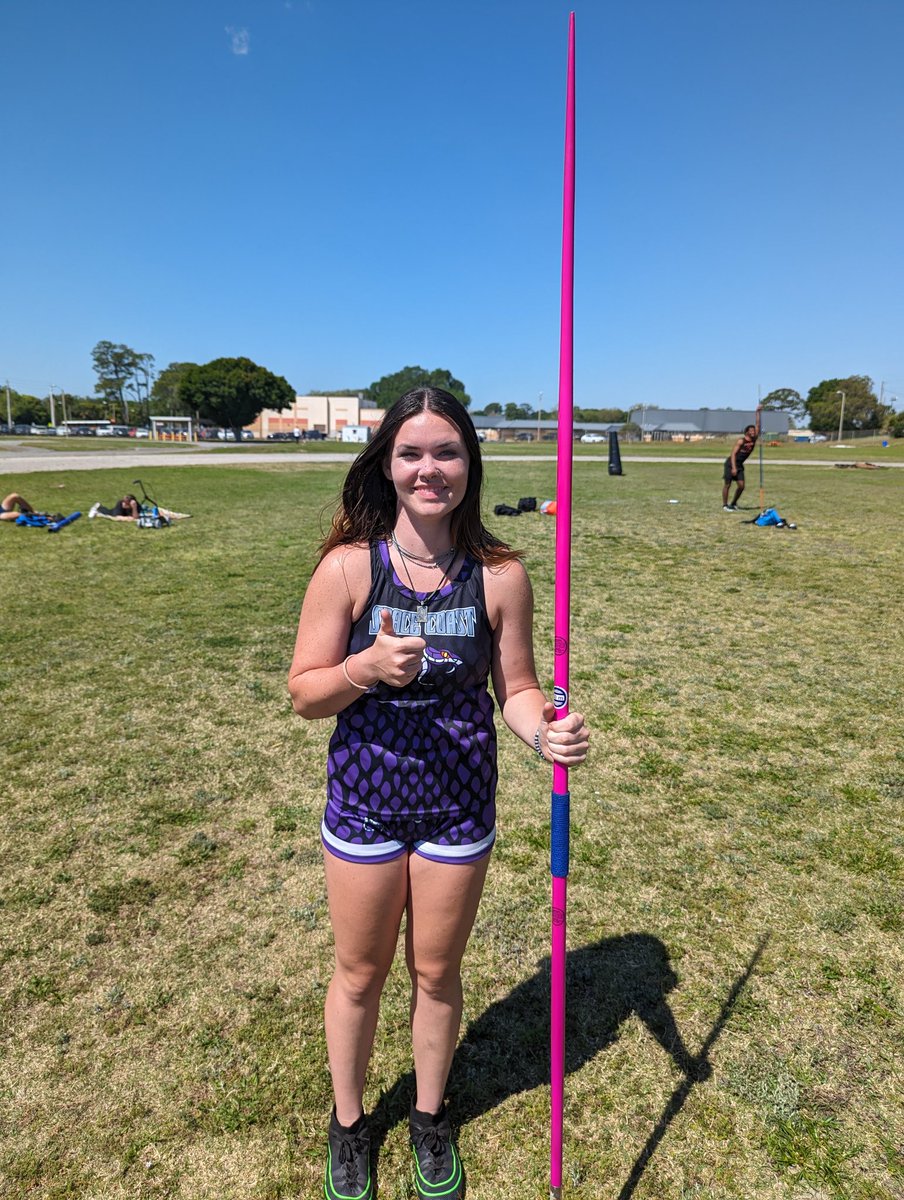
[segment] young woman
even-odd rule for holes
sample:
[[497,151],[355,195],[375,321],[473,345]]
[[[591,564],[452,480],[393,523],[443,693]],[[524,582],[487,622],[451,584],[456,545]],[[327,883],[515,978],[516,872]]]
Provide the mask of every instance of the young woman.
[[481,454],[473,424],[462,405],[448,392],[425,388],[408,392],[388,410],[376,435],[350,468],[336,516],[304,598],[289,685],[295,711],[307,719],[336,717],[327,766],[327,803],[321,829],[336,965],[325,1003],[325,1027],[335,1104],[329,1127],[325,1188],[326,1200],[370,1200],[370,1148],[362,1099],[381,997],[404,914],[406,960],[412,983],[411,1032],[416,1082],[409,1123],[418,1196],[457,1200],[462,1176],[443,1097],[463,1011],[460,966],[480,897],[495,835],[496,742],[488,677],[508,728],[547,760],[573,767],[585,759],[590,736],[580,713],[558,721],[538,685],[532,649],[532,593],[518,554],[485,530],[480,518]]
[[127,521],[137,520],[140,515],[140,507],[135,496],[131,494],[126,494],[116,502],[112,510],[99,503],[95,503],[91,508],[88,515],[92,519],[99,516],[114,520]]
[[[126,494],[117,501],[112,509],[105,506],[98,502],[91,507],[88,515],[90,520],[99,517],[120,521],[137,521],[141,515],[141,507],[134,494]],[[157,513],[171,521],[190,517],[190,514],[176,512],[157,506]]]

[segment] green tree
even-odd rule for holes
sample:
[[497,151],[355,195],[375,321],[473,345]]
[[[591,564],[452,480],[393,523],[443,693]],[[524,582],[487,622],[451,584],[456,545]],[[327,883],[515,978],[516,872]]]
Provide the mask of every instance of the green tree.
[[151,386],[154,378],[154,357],[148,353],[141,353],[136,355],[135,364],[132,376],[127,385],[127,389],[138,404],[143,422],[146,422],[149,415]]
[[237,443],[241,440],[243,427],[250,423],[265,409],[280,411],[293,404],[295,391],[283,377],[275,375],[247,358],[235,358],[221,358],[202,365],[191,366],[182,376],[179,392],[181,401],[203,418],[211,420],[222,426],[233,430]]
[[[13,423],[47,425],[49,421],[49,406],[43,399],[27,394],[20,394],[10,387],[10,406]],[[6,396],[4,388],[2,408],[2,419],[6,421]]]
[[104,401],[89,397],[74,396],[67,398],[67,412],[70,419],[93,420],[100,420],[107,417],[106,406]]
[[96,392],[107,401],[113,404],[125,425],[130,423],[129,404],[131,399],[146,411],[155,361],[151,354],[139,352],[123,344],[117,344],[107,341],[99,341],[91,352],[97,379]]
[[794,424],[805,415],[805,405],[803,399],[796,390],[789,388],[781,388],[771,391],[762,401],[762,408],[770,410],[786,413]]
[[629,419],[629,412],[616,408],[591,409],[587,408],[575,408],[574,415],[577,420],[605,423],[615,423],[624,422]]
[[904,438],[904,411],[893,413],[888,420],[887,429],[893,438]]
[[510,402],[505,405],[504,413],[506,420],[527,420],[536,417],[536,409],[532,410],[528,405]]
[[497,402],[491,402],[486,405],[483,411],[483,415],[489,416],[492,415],[498,415],[503,412],[502,405]]
[[839,393],[844,392],[843,426],[850,430],[866,430],[881,429],[892,409],[889,405],[880,404],[874,392],[872,380],[866,376],[853,376],[847,378],[825,380],[809,390],[805,406],[809,420],[810,428],[815,432],[830,433],[838,430],[841,417],[842,397]]
[[442,369],[426,370],[419,366],[408,366],[393,374],[384,376],[370,385],[365,391],[365,397],[375,402],[379,408],[387,409],[399,398],[408,391],[418,387],[431,387],[443,389],[456,396],[465,407],[470,406],[471,400],[462,382],[454,378],[448,370]]
[[181,383],[187,371],[199,365],[194,363],[178,363],[171,363],[161,371],[154,382],[149,399],[149,413],[155,415],[194,416],[198,415],[184,403],[180,394]]

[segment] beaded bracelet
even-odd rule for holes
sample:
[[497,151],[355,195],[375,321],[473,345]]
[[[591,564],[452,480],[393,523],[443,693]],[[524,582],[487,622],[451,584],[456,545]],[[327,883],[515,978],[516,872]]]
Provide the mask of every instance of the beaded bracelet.
[[363,692],[370,690],[370,685],[362,685],[354,681],[349,674],[347,666],[348,661],[351,655],[348,655],[341,666],[346,679],[351,686]]
[[538,755],[542,758],[546,757],[543,752],[541,745],[539,726],[535,733],[533,743],[533,747]]

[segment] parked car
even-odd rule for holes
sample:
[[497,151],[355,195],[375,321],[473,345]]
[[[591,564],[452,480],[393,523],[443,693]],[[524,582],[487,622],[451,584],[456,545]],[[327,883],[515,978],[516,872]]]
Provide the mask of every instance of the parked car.
[[476,431],[477,440],[480,442],[485,442],[487,439],[487,435],[485,431],[481,430]]
[[603,434],[589,432],[583,434],[580,438],[581,443],[589,444],[602,443],[606,440]]
[[277,442],[285,442],[293,440],[293,435],[291,432],[281,431],[268,433],[266,440]]
[[315,441],[326,440],[326,434],[320,430],[313,429],[309,430],[302,431],[302,439]]

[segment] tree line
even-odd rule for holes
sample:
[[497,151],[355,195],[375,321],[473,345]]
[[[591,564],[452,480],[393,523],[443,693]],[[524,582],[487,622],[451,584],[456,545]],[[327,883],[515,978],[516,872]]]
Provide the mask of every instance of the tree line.
[[[127,425],[146,424],[151,416],[189,416],[234,430],[237,441],[243,428],[255,420],[263,409],[282,411],[293,403],[296,392],[285,379],[244,357],[215,359],[205,364],[174,361],[157,373],[153,354],[103,340],[91,350],[96,377],[95,397],[59,394],[56,399],[61,406],[57,415],[76,420],[110,420]],[[364,389],[336,389],[318,394],[361,396],[386,409],[406,391],[419,386],[440,387],[456,395],[466,407],[472,402],[462,382],[445,369],[426,370],[419,366],[410,366],[380,378]],[[9,389],[12,422],[47,425],[51,415],[50,397],[40,398]]]
[[[253,422],[264,408],[281,411],[293,403],[296,392],[286,380],[247,358],[218,358],[207,363],[173,362],[157,373],[154,355],[120,344],[100,340],[91,351],[96,378],[95,396],[57,396],[68,418],[88,420],[110,419],[127,425],[146,424],[150,416],[181,415],[233,429],[238,439],[242,428]],[[864,374],[823,380],[808,391],[806,398],[792,388],[775,388],[762,401],[765,408],[786,413],[795,427],[808,426],[813,432],[827,434],[838,430],[843,411],[843,426],[850,431],[886,431],[896,437],[904,437],[904,412],[897,413],[875,393],[874,381]],[[453,394],[468,408],[472,402],[463,382],[446,369],[409,366],[383,376],[362,389],[340,389],[318,394],[358,395],[384,409],[413,387],[439,387]],[[12,420],[16,423],[46,424],[51,416],[49,398],[39,398],[9,389]],[[500,415],[509,420],[555,419],[556,411],[526,404],[490,402],[479,415]],[[595,408],[574,406],[575,420],[605,423],[629,422],[630,412],[617,407]]]
[[848,377],[824,380],[810,389],[804,399],[795,389],[779,388],[769,393],[762,402],[765,408],[787,413],[796,427],[808,426],[812,432],[825,434],[837,432],[843,420],[843,428],[853,431],[887,431],[896,437],[904,436],[904,413],[895,413],[894,408],[876,396],[874,383],[870,377],[862,374]]

